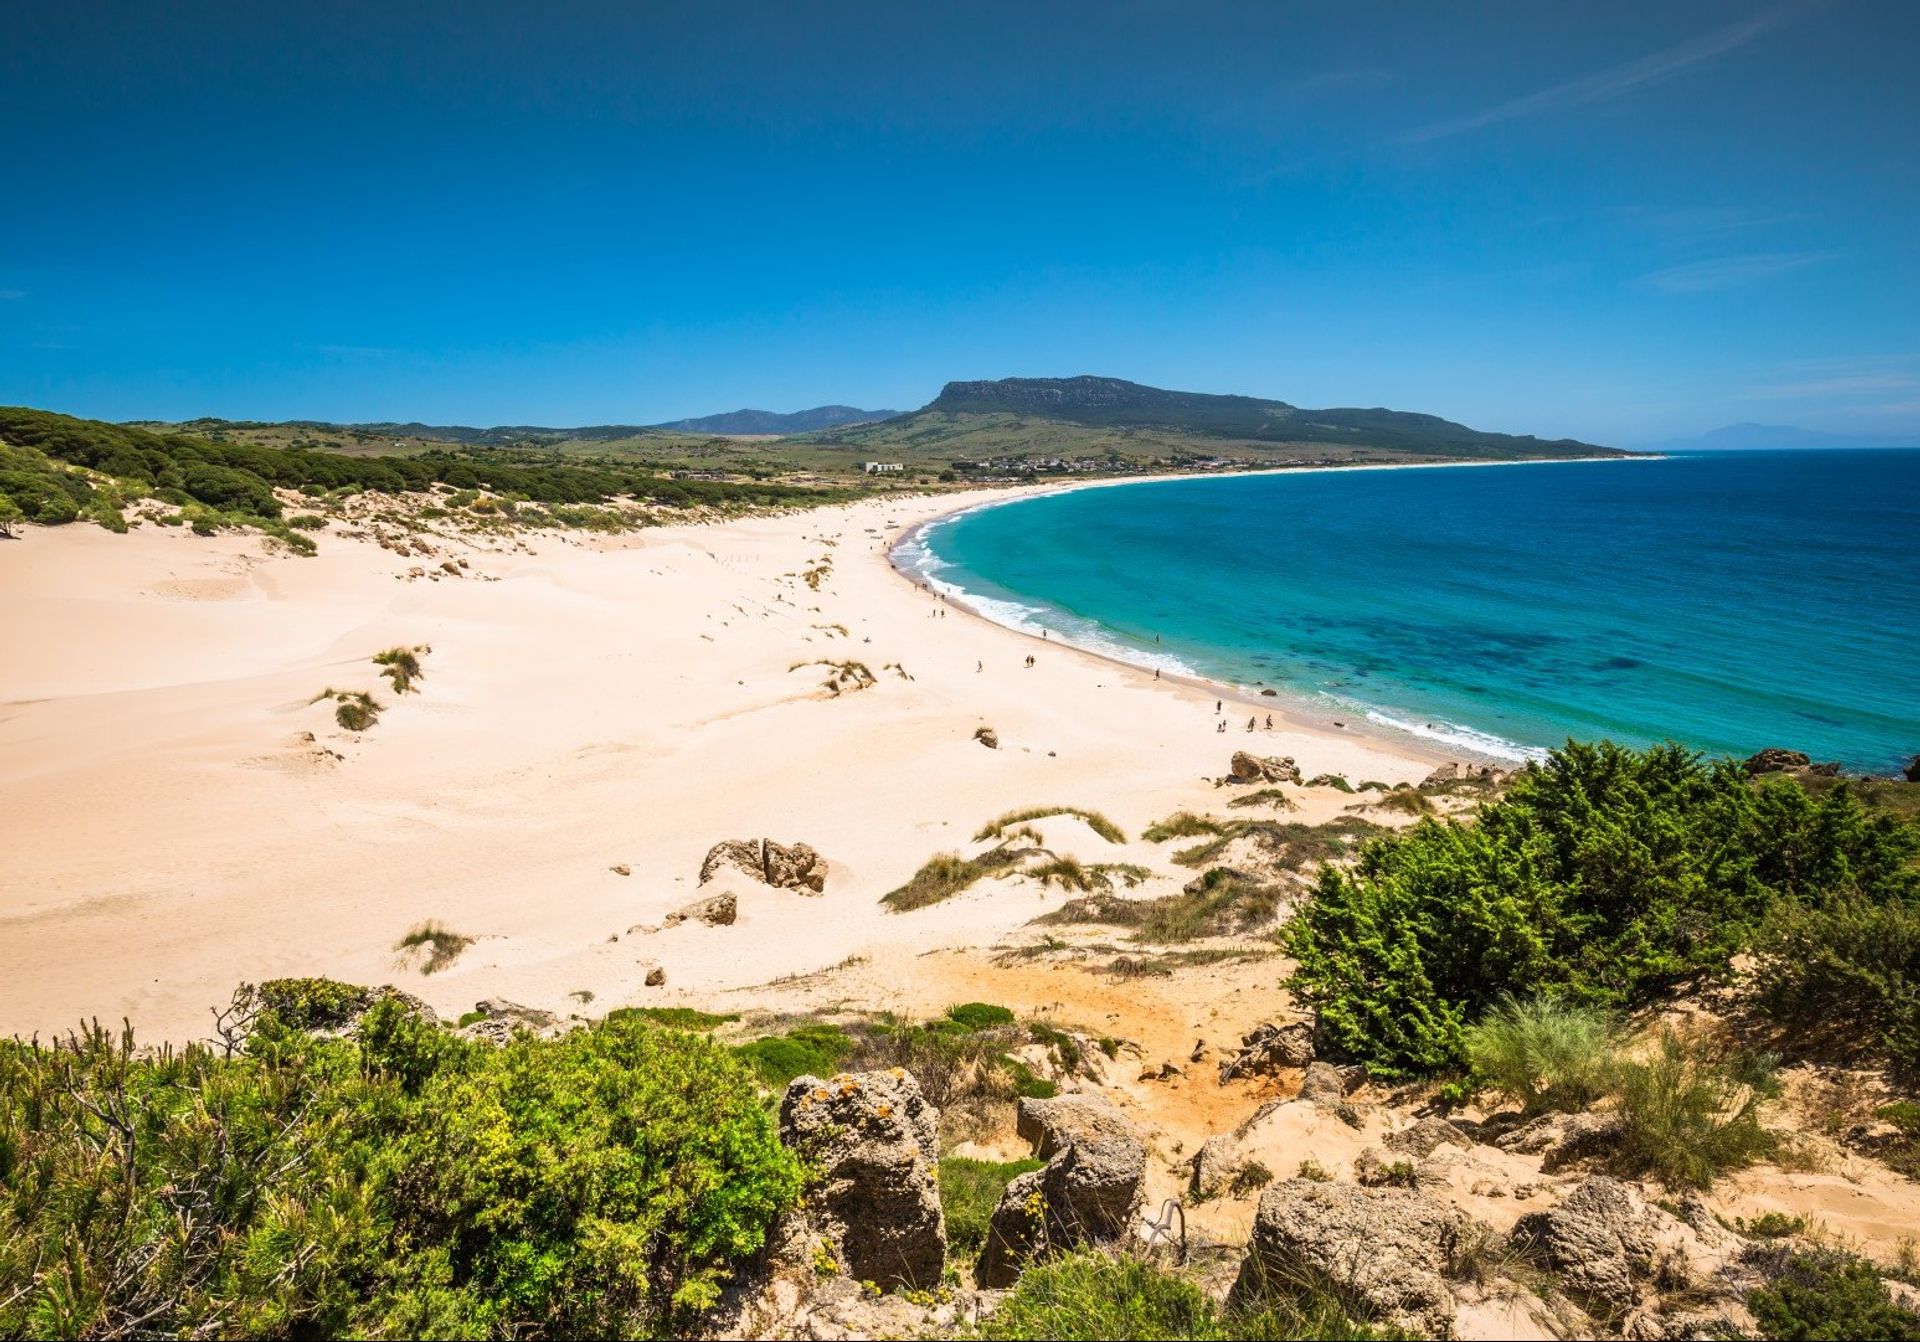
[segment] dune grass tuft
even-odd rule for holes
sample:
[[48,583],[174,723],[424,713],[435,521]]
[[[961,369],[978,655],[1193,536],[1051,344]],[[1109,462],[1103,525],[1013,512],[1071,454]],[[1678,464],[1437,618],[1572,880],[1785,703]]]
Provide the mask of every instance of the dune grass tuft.
[[1161,843],[1173,838],[1193,837],[1199,835],[1219,835],[1223,829],[1223,823],[1208,816],[1198,815],[1188,811],[1180,811],[1150,826],[1142,832],[1142,837],[1146,842]]
[[1072,806],[1036,806],[1008,812],[984,827],[974,837],[976,842],[1000,837],[1010,827],[1026,822],[1064,815],[1078,818],[1102,838],[1111,843],[1120,844],[1127,842],[1125,833],[1109,819],[1099,812]]
[[413,681],[425,678],[419,657],[430,650],[424,646],[407,647],[396,646],[375,654],[372,660],[389,680],[395,693],[404,694],[413,691]]
[[397,942],[395,949],[403,953],[422,947],[426,947],[426,955],[419,971],[425,976],[450,966],[472,942],[472,938],[452,931],[436,921],[429,920],[414,927]]

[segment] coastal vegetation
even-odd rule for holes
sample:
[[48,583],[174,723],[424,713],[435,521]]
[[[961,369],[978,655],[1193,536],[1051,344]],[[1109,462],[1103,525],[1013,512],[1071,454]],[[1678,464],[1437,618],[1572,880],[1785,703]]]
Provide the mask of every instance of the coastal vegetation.
[[237,1053],[203,1046],[143,1052],[127,1032],[88,1027],[52,1044],[0,1041],[0,1336],[625,1336],[665,1334],[713,1302],[731,1266],[759,1249],[774,1218],[800,1196],[802,1167],[779,1141],[750,1073],[724,1049],[693,1035],[619,1018],[548,1041],[522,1035],[497,1048],[467,1042],[389,998],[368,1006],[351,1037],[320,1038],[265,1010]]
[[406,454],[367,455],[158,432],[19,407],[0,407],[0,496],[22,519],[52,525],[86,519],[116,530],[126,529],[125,510],[142,499],[177,508],[152,520],[182,523],[205,535],[233,525],[265,531],[299,554],[315,551],[309,531],[326,520],[310,510],[289,519],[279,492],[296,492],[317,503],[368,493],[391,495],[436,493],[473,517],[508,514],[525,507],[531,524],[606,529],[635,525],[637,517],[609,509],[617,501],[675,510],[807,506],[847,498],[846,492],[761,481],[690,479],[615,458],[591,459],[529,449],[448,446]]
[[[1901,928],[1920,899],[1920,830],[1896,817],[1870,810],[1846,787],[1815,796],[1787,776],[1752,778],[1730,761],[1710,762],[1676,745],[1635,750],[1571,743],[1516,777],[1505,795],[1482,805],[1474,820],[1426,817],[1409,830],[1367,845],[1354,868],[1323,867],[1313,897],[1285,929],[1285,944],[1299,964],[1290,985],[1339,1050],[1385,1077],[1464,1069],[1469,1061],[1466,1030],[1508,997],[1548,996],[1601,1007],[1634,1007],[1701,979],[1726,978],[1736,953],[1771,947],[1765,994],[1782,1024],[1799,1031],[1821,1028],[1799,984],[1844,980],[1874,1009],[1881,1047],[1901,1066],[1916,1062],[1906,1031],[1916,984],[1912,947],[1862,945],[1853,921],[1864,916]],[[1809,969],[1783,964],[1783,952],[1817,945],[1824,954]]]
[[396,944],[395,949],[403,954],[417,950],[421,951],[420,973],[430,975],[451,965],[466,948],[472,944],[473,938],[455,932],[434,920],[429,920],[413,927]]
[[1072,806],[1034,806],[1007,812],[985,826],[973,836],[976,843],[1001,837],[1014,827],[1038,820],[1059,816],[1069,816],[1081,820],[1100,837],[1111,843],[1120,844],[1126,842],[1126,834],[1115,824],[1100,812]]

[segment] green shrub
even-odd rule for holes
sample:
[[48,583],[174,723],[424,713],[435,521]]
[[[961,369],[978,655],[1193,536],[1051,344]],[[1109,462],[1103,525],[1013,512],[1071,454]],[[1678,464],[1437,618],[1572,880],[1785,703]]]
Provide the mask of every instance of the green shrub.
[[1852,1054],[1884,1054],[1906,1077],[1920,1076],[1920,901],[1845,893],[1823,903],[1784,901],[1772,911],[1761,929],[1752,987],[1754,1000],[1764,1014],[1796,1033]]
[[1041,1167],[1043,1162],[1032,1158],[1002,1163],[948,1155],[938,1163],[938,1180],[941,1203],[945,1219],[950,1258],[975,1257],[984,1246],[991,1216],[1007,1183],[1016,1176]]
[[1614,1061],[1615,1026],[1609,1014],[1597,1009],[1538,997],[1523,1001],[1504,999],[1479,1023],[1463,1032],[1464,1049],[1475,1076],[1503,1094],[1522,1103],[1529,1115],[1550,1111],[1578,1111],[1587,1108],[1608,1088]]
[[734,1047],[734,1054],[755,1073],[763,1084],[772,1089],[780,1089],[800,1075],[830,1076],[835,1073],[855,1045],[845,1031],[834,1025],[812,1024],[799,1027],[783,1035],[765,1037]]
[[1735,1227],[1743,1234],[1751,1238],[1766,1239],[1786,1238],[1802,1234],[1807,1230],[1807,1221],[1805,1217],[1770,1211],[1751,1218],[1737,1218]]
[[1770,1156],[1777,1146],[1774,1137],[1759,1124],[1759,1104],[1778,1090],[1778,1082],[1764,1060],[1722,1059],[1666,1030],[1649,1059],[1621,1061],[1617,1069],[1618,1113],[1624,1125],[1618,1148],[1618,1162],[1627,1172],[1653,1174],[1671,1187],[1708,1188],[1718,1174]]
[[314,514],[296,514],[286,519],[286,526],[300,530],[321,530],[326,528],[329,524],[328,518]]
[[992,1340],[1060,1339],[1065,1342],[1083,1339],[1241,1339],[1250,1342],[1279,1342],[1283,1339],[1365,1339],[1393,1336],[1354,1323],[1327,1291],[1305,1284],[1262,1293],[1260,1298],[1221,1309],[1188,1277],[1136,1260],[1083,1250],[1028,1267],[996,1310],[978,1325],[977,1337]]
[[[750,1078],[720,1047],[633,1021],[490,1049],[452,1038],[391,998],[369,1008],[356,1037],[321,1041],[276,1021],[230,1059],[204,1048],[137,1050],[130,1033],[86,1029],[52,1047],[0,1041],[0,1336],[649,1336],[688,1331],[731,1267],[759,1250],[772,1219],[798,1199],[801,1170],[780,1144]],[[310,981],[279,981],[280,1005],[325,1005],[339,995]]]
[[270,1013],[287,1028],[298,1030],[334,1029],[344,1026],[371,1005],[375,994],[365,987],[316,977],[267,980],[256,987],[256,998],[262,1010]]
[[335,718],[339,726],[346,730],[357,732],[368,730],[376,721],[385,708],[368,693],[355,691],[328,691],[322,697],[332,696],[336,702]]
[[1920,879],[1909,865],[1920,835],[1891,817],[1870,816],[1846,787],[1814,798],[1790,778],[1753,784],[1731,760],[1705,764],[1697,754],[1672,745],[1636,751],[1605,743],[1569,744],[1518,775],[1506,795],[1483,805],[1475,821],[1424,819],[1407,831],[1368,845],[1354,871],[1323,866],[1314,898],[1287,926],[1284,943],[1299,965],[1288,986],[1318,1010],[1323,1029],[1339,1051],[1393,1077],[1456,1068],[1465,1063],[1464,1029],[1503,997],[1539,994],[1607,1006],[1642,1002],[1693,975],[1724,972],[1778,899],[1820,900],[1850,889],[1877,900],[1912,896]]
[[969,860],[954,854],[938,854],[928,860],[906,884],[882,896],[881,902],[896,912],[910,911],[940,902],[962,892],[980,880],[1004,874],[1013,869],[1018,858],[1006,847],[998,847]]
[[711,1032],[720,1026],[738,1020],[738,1014],[714,1014],[687,1007],[652,1007],[620,1008],[608,1013],[605,1019],[611,1021],[626,1018],[641,1020],[664,1028],[701,1033]]
[[1790,1342],[1823,1342],[1842,1339],[1920,1339],[1920,1315],[1892,1303],[1881,1274],[1871,1263],[1844,1253],[1825,1251],[1792,1255],[1772,1283],[1749,1292],[1745,1300],[1764,1337]]
[[946,1018],[969,1030],[979,1030],[1011,1025],[1015,1019],[1015,1014],[1011,1009],[1001,1005],[977,1002],[952,1005],[945,1012]]

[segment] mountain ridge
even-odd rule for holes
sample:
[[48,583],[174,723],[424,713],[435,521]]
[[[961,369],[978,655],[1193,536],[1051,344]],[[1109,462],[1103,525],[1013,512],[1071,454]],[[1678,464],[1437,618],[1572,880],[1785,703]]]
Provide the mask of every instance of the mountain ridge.
[[667,422],[649,426],[657,430],[715,434],[725,436],[761,435],[785,436],[892,418],[900,412],[892,410],[864,410],[843,404],[829,404],[789,413],[745,409]]

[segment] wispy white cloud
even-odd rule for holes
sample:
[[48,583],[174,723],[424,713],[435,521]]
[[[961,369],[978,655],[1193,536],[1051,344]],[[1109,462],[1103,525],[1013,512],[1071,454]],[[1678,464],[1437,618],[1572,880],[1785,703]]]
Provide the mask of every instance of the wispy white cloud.
[[1634,282],[1639,287],[1665,293],[1696,293],[1730,289],[1803,269],[1833,259],[1835,252],[1799,252],[1756,254],[1714,258],[1668,267],[1642,276]]
[[1735,50],[1807,12],[1813,6],[1803,2],[1779,6],[1715,32],[1592,74],[1494,105],[1470,115],[1417,128],[1401,137],[1404,143],[1419,144],[1480,130],[1494,125],[1612,100],[1672,77],[1692,67]]

